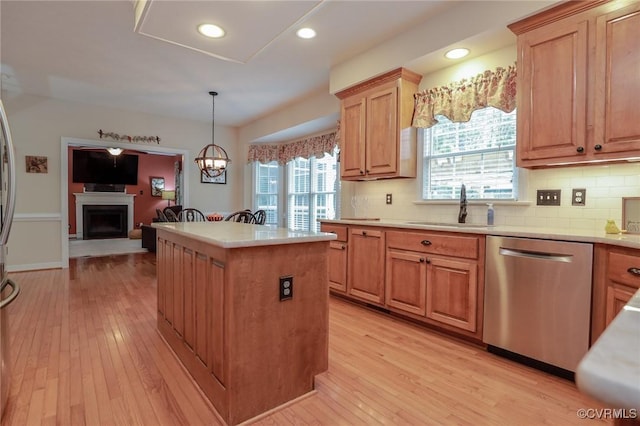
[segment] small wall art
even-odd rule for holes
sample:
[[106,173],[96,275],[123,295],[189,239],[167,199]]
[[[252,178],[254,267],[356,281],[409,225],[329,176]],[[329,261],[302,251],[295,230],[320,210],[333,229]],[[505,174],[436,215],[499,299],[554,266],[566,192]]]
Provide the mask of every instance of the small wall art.
[[165,186],[165,181],[164,177],[150,177],[151,195],[151,196],[156,197],[161,197],[162,195],[162,191],[164,190]]
[[26,173],[48,173],[48,157],[44,156],[25,156],[26,168]]
[[201,173],[201,182],[204,183],[224,184],[228,183],[226,181],[226,171],[222,173],[222,174],[218,176],[212,177],[207,176],[202,170]]

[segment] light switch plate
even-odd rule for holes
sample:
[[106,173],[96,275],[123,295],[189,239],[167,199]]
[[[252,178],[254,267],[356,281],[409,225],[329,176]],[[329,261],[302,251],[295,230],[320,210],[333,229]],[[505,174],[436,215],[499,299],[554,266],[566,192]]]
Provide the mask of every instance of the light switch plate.
[[543,206],[560,206],[561,202],[561,190],[557,189],[558,190],[537,190],[536,205]]

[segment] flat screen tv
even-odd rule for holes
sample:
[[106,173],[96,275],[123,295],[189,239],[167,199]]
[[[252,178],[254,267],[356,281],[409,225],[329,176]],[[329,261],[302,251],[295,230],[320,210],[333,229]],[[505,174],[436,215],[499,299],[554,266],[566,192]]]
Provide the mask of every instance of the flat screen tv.
[[116,184],[137,185],[138,181],[138,155],[121,154],[115,157],[104,151],[95,151],[73,150],[73,160],[72,181],[78,183]]

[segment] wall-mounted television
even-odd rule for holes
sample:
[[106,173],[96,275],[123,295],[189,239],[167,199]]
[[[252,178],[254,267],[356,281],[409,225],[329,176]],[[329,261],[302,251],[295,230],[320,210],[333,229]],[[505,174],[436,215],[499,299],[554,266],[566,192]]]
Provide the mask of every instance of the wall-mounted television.
[[138,181],[138,155],[122,154],[118,156],[113,156],[105,151],[73,150],[73,158],[72,181],[78,183],[116,184],[137,185]]

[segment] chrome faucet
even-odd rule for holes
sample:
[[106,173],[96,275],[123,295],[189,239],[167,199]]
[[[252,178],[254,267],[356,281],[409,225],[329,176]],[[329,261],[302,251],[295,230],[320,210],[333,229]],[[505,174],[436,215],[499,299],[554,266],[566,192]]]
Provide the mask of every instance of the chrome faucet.
[[458,218],[458,223],[465,223],[466,218],[467,214],[467,205],[466,188],[464,184],[461,185],[460,196],[460,208]]

